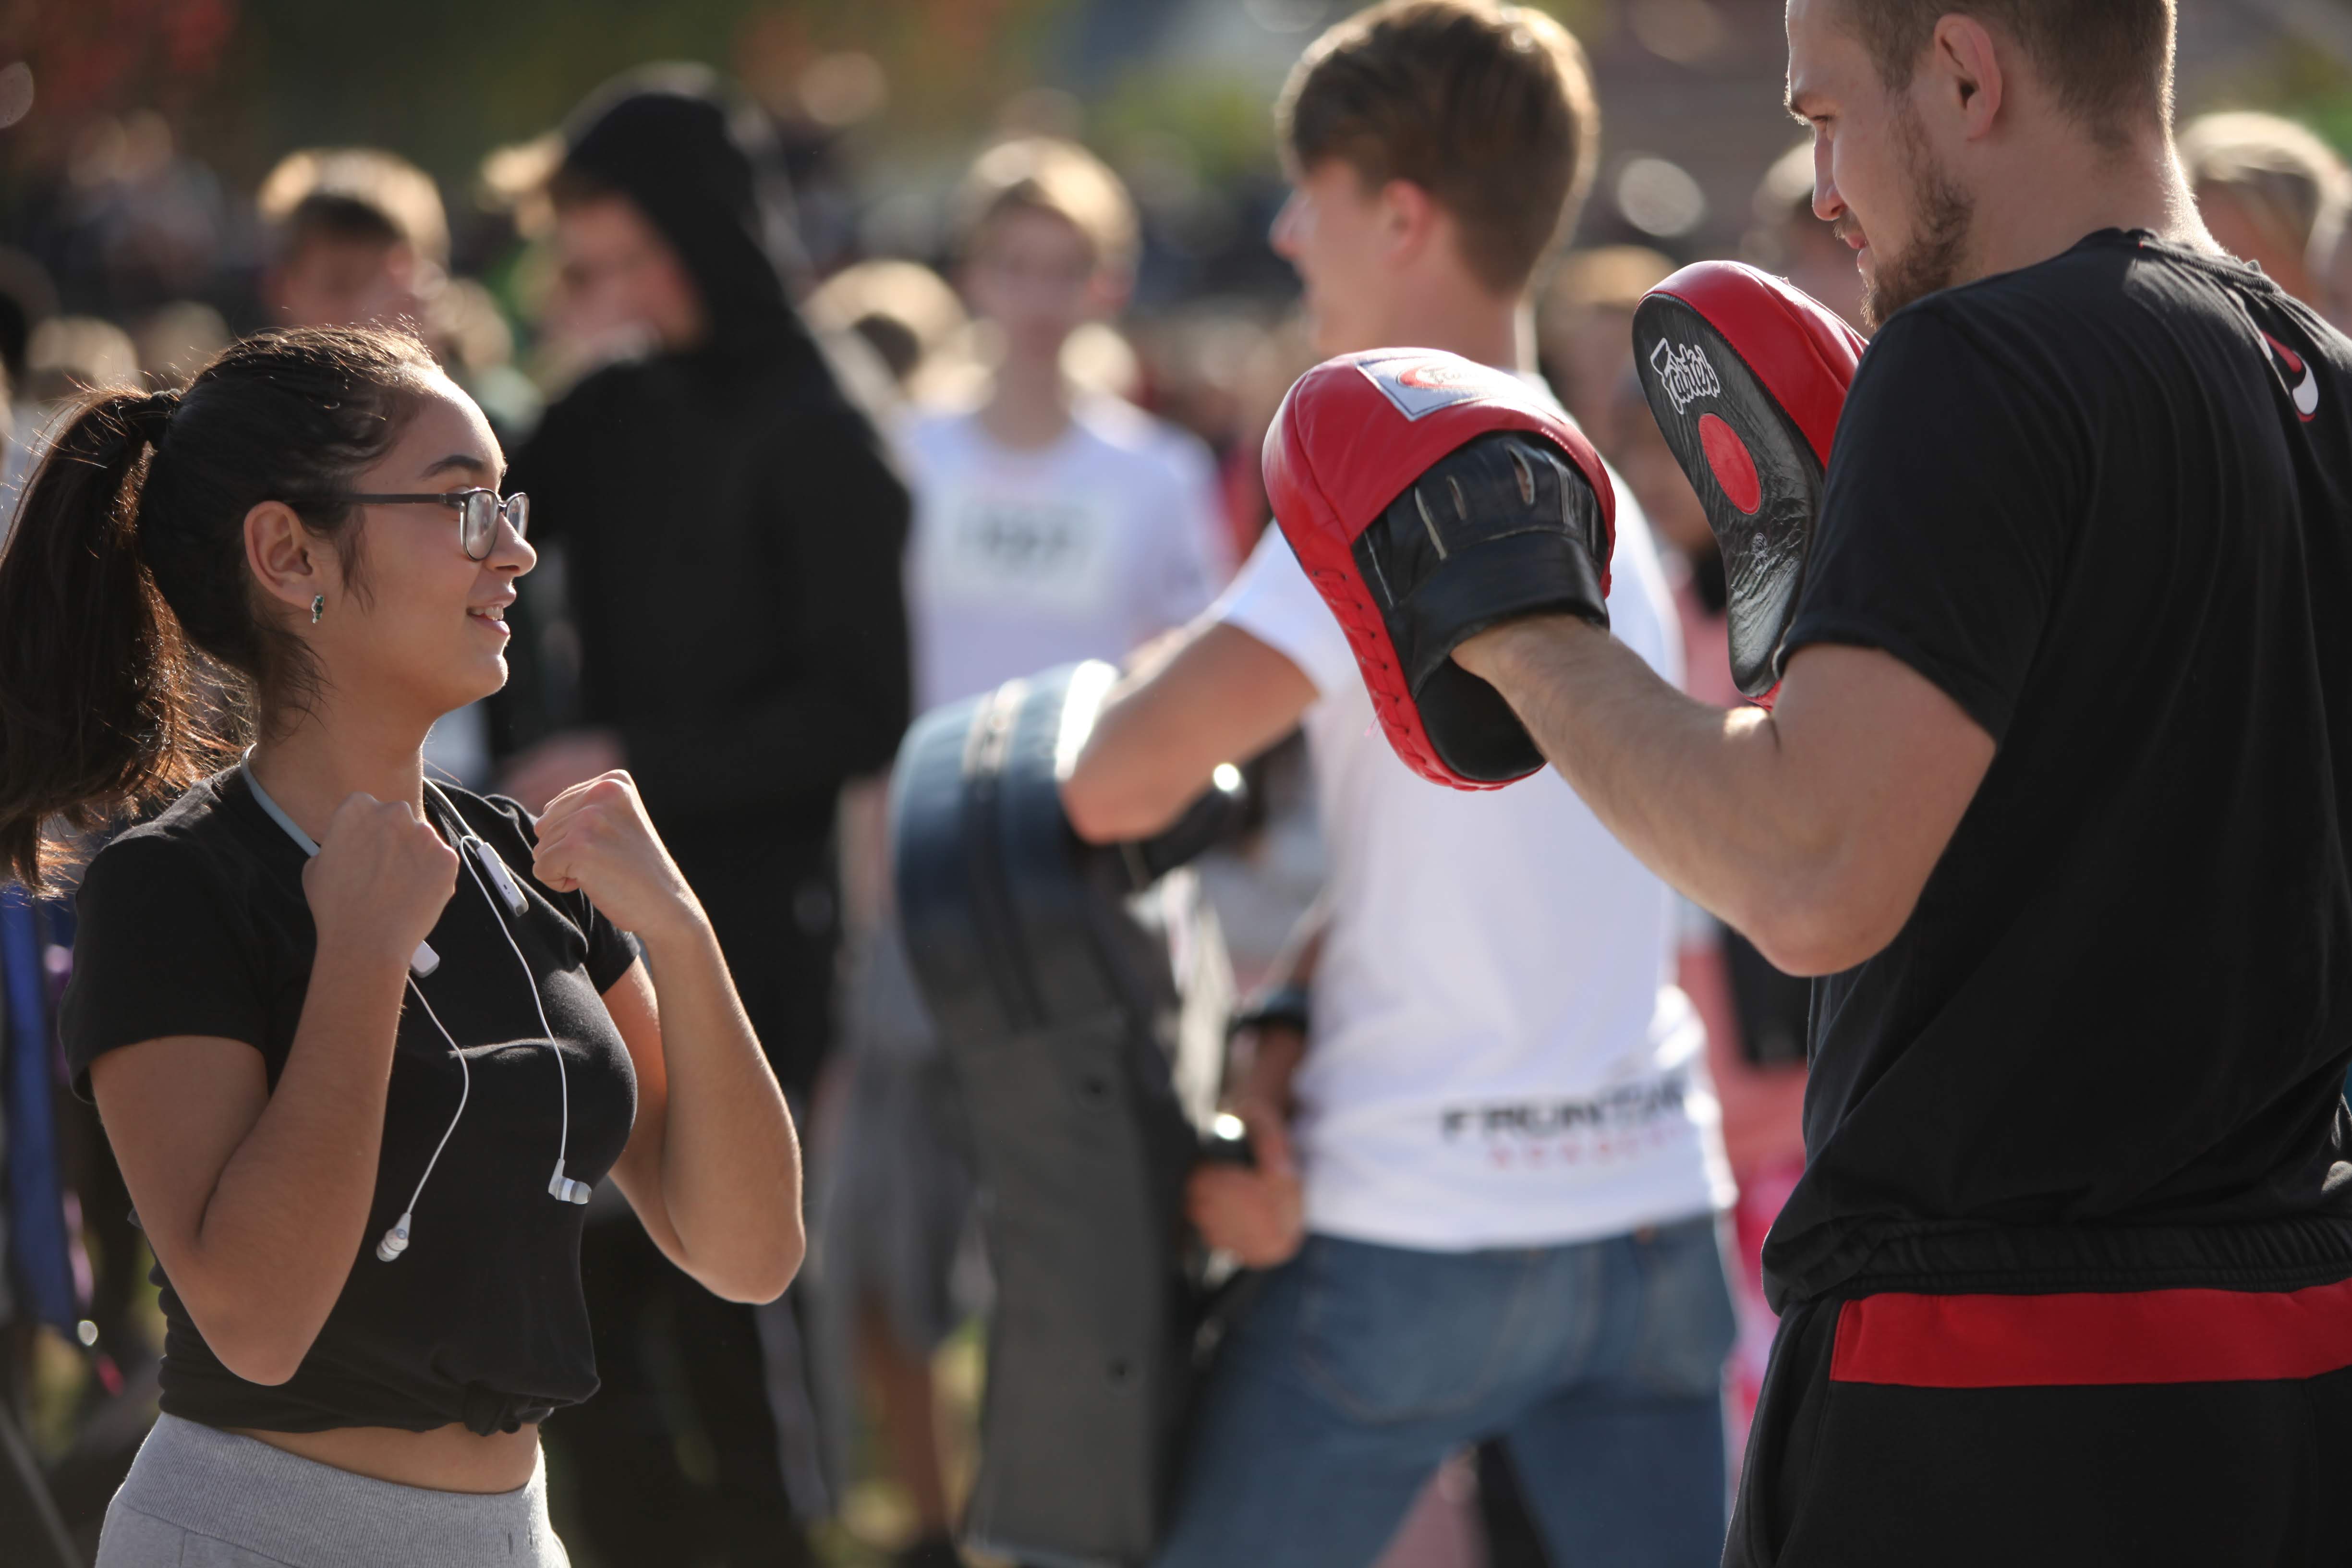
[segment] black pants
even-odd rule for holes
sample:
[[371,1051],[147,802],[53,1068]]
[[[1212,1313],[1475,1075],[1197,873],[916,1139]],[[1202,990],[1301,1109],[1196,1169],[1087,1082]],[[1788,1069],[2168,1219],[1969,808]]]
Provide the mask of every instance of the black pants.
[[1725,1558],[1727,1568],[1899,1565],[1903,1568],[2133,1565],[2336,1565],[2352,1563],[2352,1366],[2318,1375],[2200,1382],[2047,1383],[2033,1386],[1921,1386],[1884,1380],[1890,1373],[1839,1357],[1840,1311],[1860,1304],[1826,1300],[1796,1307],[1781,1321],[1751,1435]]
[[542,1434],[562,1475],[559,1529],[578,1561],[614,1568],[712,1561],[730,1568],[789,1568],[814,1562],[787,1495],[754,1308],[717,1298],[667,1261],[632,1217],[589,1224],[583,1235],[582,1262],[601,1387],[591,1400],[551,1416]]

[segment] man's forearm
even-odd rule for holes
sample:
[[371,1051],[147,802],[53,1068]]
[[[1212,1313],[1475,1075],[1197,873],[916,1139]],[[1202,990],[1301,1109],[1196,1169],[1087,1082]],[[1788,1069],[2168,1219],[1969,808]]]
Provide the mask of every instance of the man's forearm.
[[1688,698],[1662,679],[1625,645],[1581,620],[1562,616],[1516,622],[1465,645],[1463,663],[1501,690],[1546,755],[1609,830],[1664,880],[1765,946],[1833,855],[1833,840],[1792,787],[1771,715],[1760,710],[1722,710]]

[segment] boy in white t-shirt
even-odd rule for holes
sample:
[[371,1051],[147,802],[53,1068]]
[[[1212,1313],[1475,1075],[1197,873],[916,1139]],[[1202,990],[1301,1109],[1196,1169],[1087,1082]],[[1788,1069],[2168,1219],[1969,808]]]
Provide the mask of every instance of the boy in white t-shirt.
[[[1557,781],[1540,775],[1504,792],[1451,793],[1412,776],[1381,739],[1345,637],[1277,533],[1269,533],[1222,602],[1116,693],[1064,789],[1079,833],[1106,843],[1160,829],[1225,760],[1246,757],[1304,719],[1332,872],[1310,990],[1263,1008],[1240,1099],[1258,1166],[1196,1172],[1189,1206],[1204,1237],[1267,1273],[1227,1337],[1204,1394],[1158,1568],[1255,1563],[1360,1568],[1376,1558],[1427,1477],[1452,1450],[1499,1437],[1555,1562],[1712,1564],[1723,1549],[1725,1480],[1719,1378],[1733,1331],[1714,1216],[1732,1197],[1703,1068],[1704,1033],[1671,977],[1671,897]],[[1272,239],[1300,273],[1321,353],[1411,344],[1522,370],[1527,281],[1587,182],[1595,131],[1591,84],[1575,41],[1541,13],[1469,0],[1395,0],[1332,28],[1295,69],[1277,114],[1294,188]],[[1678,673],[1678,631],[1645,522],[1621,485],[1612,620],[1616,635],[1669,677]]]
[[[963,293],[999,341],[986,395],[973,410],[913,416],[900,431],[899,448],[916,505],[906,568],[917,710],[925,711],[1053,667],[1089,658],[1117,659],[1202,611],[1225,575],[1212,458],[1200,440],[1113,397],[1076,390],[1063,371],[1063,347],[1080,324],[1113,314],[1124,299],[1137,246],[1133,211],[1117,176],[1080,146],[1051,138],[1003,141],[981,154],[956,196]],[[827,1286],[856,1317],[860,1364],[879,1405],[893,1464],[917,1508],[919,1539],[899,1559],[910,1568],[956,1562],[933,1431],[929,1356],[957,1321],[949,1277],[971,1205],[971,1183],[958,1152],[946,1064],[917,998],[893,921],[883,919],[861,944],[847,1015],[855,1062],[847,1127],[826,1205]]]
[[1116,175],[1080,146],[1033,136],[997,143],[978,159],[957,196],[962,288],[974,313],[1000,342],[985,396],[974,410],[917,415],[903,430],[901,447],[917,504],[907,563],[919,712],[1074,659],[1118,657],[1198,613],[1223,578],[1213,458],[1202,441],[1115,398],[1076,389],[1064,371],[1063,348],[1080,325],[1112,315],[1123,301],[1136,245],[1133,214]]

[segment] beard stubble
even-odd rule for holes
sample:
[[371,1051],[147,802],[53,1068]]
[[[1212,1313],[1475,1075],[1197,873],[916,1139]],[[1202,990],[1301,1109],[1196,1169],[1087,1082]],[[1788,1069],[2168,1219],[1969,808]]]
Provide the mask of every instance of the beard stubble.
[[1916,216],[1914,234],[1899,254],[1881,254],[1874,276],[1866,279],[1861,309],[1866,324],[1874,332],[1904,306],[1957,282],[1974,220],[1974,200],[1952,178],[1930,149],[1917,114],[1906,104],[1895,120],[1894,132],[1906,178],[1913,189]]

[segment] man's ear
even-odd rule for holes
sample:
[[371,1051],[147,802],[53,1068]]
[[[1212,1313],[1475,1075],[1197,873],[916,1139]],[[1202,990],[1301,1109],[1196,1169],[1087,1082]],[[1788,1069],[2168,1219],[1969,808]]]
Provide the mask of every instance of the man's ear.
[[273,599],[307,614],[316,597],[340,588],[340,574],[332,572],[328,562],[332,552],[306,528],[296,512],[283,501],[267,500],[253,506],[245,518],[244,535],[247,564],[266,594]]
[[1934,33],[1927,68],[1936,101],[1956,116],[1964,138],[1976,141],[1989,132],[1997,120],[2005,97],[2005,79],[2001,60],[1990,31],[1976,17],[1956,13],[1940,17]]
[[1436,240],[1444,215],[1424,188],[1411,181],[1392,178],[1380,190],[1380,231],[1391,259],[1402,265],[1416,259]]

